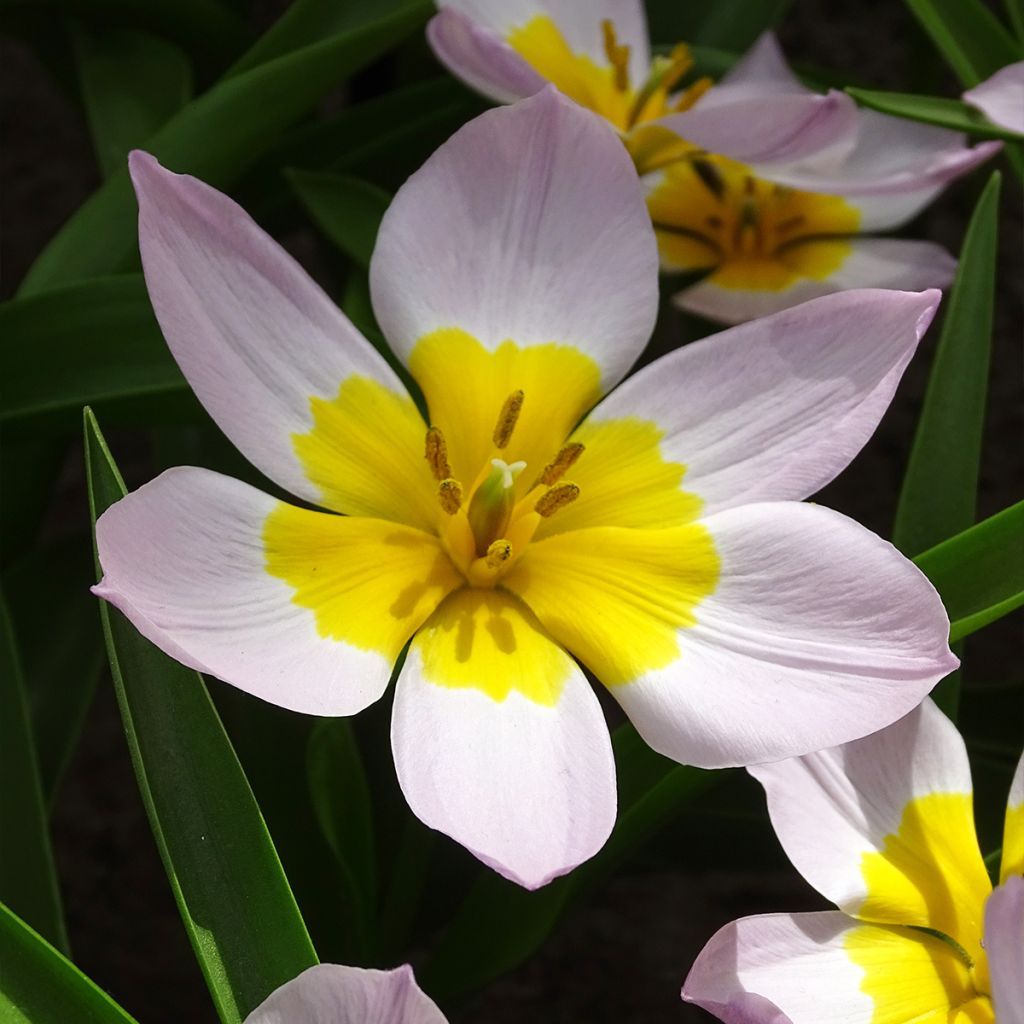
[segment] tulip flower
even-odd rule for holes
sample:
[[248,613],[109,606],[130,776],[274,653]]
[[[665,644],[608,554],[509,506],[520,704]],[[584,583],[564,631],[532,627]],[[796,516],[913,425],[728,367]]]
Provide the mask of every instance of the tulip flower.
[[787,856],[808,882],[840,909],[834,912],[767,915],[742,919],[721,929],[701,952],[686,981],[682,998],[703,1006],[728,1024],[939,1024],[1023,1024],[1024,1013],[1024,756],[1017,766],[1007,807],[999,886],[993,889],[978,845],[973,818],[971,777],[965,744],[956,729],[930,699],[899,722],[874,735],[799,758],[749,769],[766,789],[771,820]]
[[433,1001],[418,987],[411,968],[407,965],[388,971],[365,969],[332,964],[320,964],[310,968],[277,989],[245,1019],[244,1024],[447,1024],[446,1019]]
[[[674,296],[679,307],[723,323],[738,323],[829,293],[857,287],[887,287],[914,290],[945,287],[954,277],[955,259],[933,242],[875,237],[875,233],[900,227],[922,210],[948,183],[991,157],[1001,144],[993,141],[969,149],[960,133],[861,109],[852,147],[770,168],[770,181],[735,161],[706,153],[675,161],[645,176],[650,212],[657,231],[663,270],[705,273],[705,277]],[[808,95],[808,91],[790,71],[773,36],[769,32],[724,79],[725,85],[781,96]]]
[[963,93],[964,101],[981,111],[991,122],[1003,128],[1024,135],[1024,60],[1004,67],[989,78]]
[[96,525],[103,579],[96,590],[169,655],[276,705],[315,715],[352,715],[381,697],[407,644],[394,695],[392,741],[399,782],[414,813],[513,880],[535,888],[594,854],[610,834],[616,805],[613,757],[599,702],[577,660],[607,685],[651,746],[681,762],[710,767],[776,760],[867,734],[903,715],[958,663],[948,648],[948,619],[929,581],[887,543],[836,512],[799,502],[836,476],[871,435],[939,301],[937,295],[868,290],[822,300],[668,354],[612,391],[641,353],[657,316],[657,247],[632,163],[609,126],[553,91],[484,114],[453,135],[398,192],[381,225],[369,278],[380,329],[426,399],[427,419],[391,368],[289,256],[227,197],[136,152],[130,164],[140,206],[140,246],[149,295],[168,344],[198,398],[239,450],[272,480],[314,508],[287,503],[235,480],[198,468],[172,469],[108,509]]
[[428,25],[427,37],[438,59],[469,87],[502,104],[531,96],[550,83],[579,104],[606,118],[625,140],[641,170],[652,169],[698,147],[763,167],[819,155],[851,142],[857,113],[851,99],[836,91],[822,97],[806,91],[778,94],[738,80],[716,86],[706,76],[681,89],[680,84],[694,64],[686,44],[678,44],[668,56],[651,57],[643,0],[438,0],[439,12]]

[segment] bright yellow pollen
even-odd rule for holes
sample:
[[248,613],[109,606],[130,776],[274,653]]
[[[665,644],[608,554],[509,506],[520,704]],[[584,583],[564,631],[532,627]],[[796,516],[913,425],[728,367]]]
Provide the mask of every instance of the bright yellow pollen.
[[504,449],[508,446],[522,410],[524,399],[524,392],[520,388],[511,393],[505,401],[498,418],[492,437],[493,442],[498,449]]
[[742,165],[724,158],[693,151],[688,159],[679,159],[663,169],[661,182],[648,194],[648,206],[656,231],[663,263],[677,270],[711,270],[713,283],[724,288],[778,291],[789,287],[800,279],[823,280],[836,271],[852,251],[848,238],[858,232],[860,213],[840,197],[799,191],[756,178]]
[[542,518],[547,518],[574,501],[579,497],[580,491],[579,487],[573,483],[564,483],[550,489],[538,499],[535,505],[535,510]]

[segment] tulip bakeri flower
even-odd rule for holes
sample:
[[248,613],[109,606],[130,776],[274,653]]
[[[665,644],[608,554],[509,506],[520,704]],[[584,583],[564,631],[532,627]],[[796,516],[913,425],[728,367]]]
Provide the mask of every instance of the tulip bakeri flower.
[[120,608],[144,635],[178,660],[282,707],[315,715],[352,715],[383,696],[401,651],[410,644],[393,696],[392,741],[399,782],[414,813],[513,880],[535,888],[593,855],[606,840],[616,815],[614,764],[602,709],[580,664],[608,686],[650,745],[678,761],[710,768],[778,760],[864,735],[908,712],[954,665],[943,606],[925,577],[887,543],[835,512],[801,502],[840,472],[872,434],[937,305],[938,295],[869,290],[828,298],[686,347],[619,383],[644,348],[658,310],[657,250],[629,155],[605,123],[550,89],[518,104],[488,112],[461,129],[399,190],[381,225],[369,276],[378,325],[426,397],[427,421],[386,362],[285,252],[224,195],[137,152],[130,163],[140,206],[140,247],[149,295],[170,348],[199,399],[239,450],[281,487],[323,511],[291,504],[198,467],[171,470],[111,507],[97,522],[102,596]]
[[[969,149],[962,134],[860,109],[853,144],[843,156],[833,153],[772,165],[769,180],[737,162],[711,153],[676,161],[645,176],[649,209],[658,235],[662,266],[667,271],[703,272],[706,276],[674,296],[679,307],[724,323],[740,323],[824,294],[859,287],[888,287],[912,290],[946,286],[953,279],[955,259],[933,242],[875,237],[875,233],[903,226],[937,196],[946,184],[990,158],[1002,144],[989,142]],[[722,82],[769,95],[808,95],[808,91],[787,66],[774,36],[766,34]]]
[[651,56],[643,0],[438,0],[439,11],[428,25],[427,38],[439,60],[469,87],[502,104],[533,95],[550,82],[571,99],[605,118],[619,132],[640,168],[648,170],[696,150],[707,150],[764,167],[830,152],[851,142],[857,113],[852,100],[837,91],[822,97],[806,91],[777,94],[740,81],[715,86],[706,76],[684,88],[679,85],[694,65],[686,44],[678,44],[668,56]]
[[244,1024],[448,1024],[445,1017],[430,998],[418,987],[411,968],[407,965],[388,971],[372,970],[332,964],[320,964],[306,970],[281,986],[246,1017]]
[[795,759],[749,769],[766,789],[770,819],[789,859],[811,885],[840,908],[835,912],[754,916],[727,925],[712,938],[691,969],[682,996],[732,1024],[1024,1024],[1024,756],[1017,765],[1006,812],[999,884],[994,890],[978,845],[973,817],[971,776],[965,744],[953,725],[929,699],[902,720],[875,735]]
[[963,100],[980,111],[993,123],[1002,128],[1024,135],[1024,60],[1004,67],[987,79],[963,94]]

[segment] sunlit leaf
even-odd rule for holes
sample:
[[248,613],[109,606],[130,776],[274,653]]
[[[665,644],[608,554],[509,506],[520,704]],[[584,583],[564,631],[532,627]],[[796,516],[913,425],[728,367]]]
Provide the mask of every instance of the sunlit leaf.
[[1024,137],[992,123],[979,111],[958,99],[901,93],[875,91],[847,86],[846,91],[863,105],[883,113],[939,126],[966,133],[975,137],[1005,139],[1012,141],[1024,141]]
[[104,177],[123,167],[129,151],[142,144],[189,100],[192,88],[192,67],[182,51],[162,38],[143,32],[108,28],[94,33],[80,28],[73,34],[83,103],[96,157]]
[[[236,1024],[276,988],[318,961],[254,797],[200,676],[172,660],[143,638],[117,610],[99,603],[112,675],[140,791],[181,916],[223,1023]],[[85,442],[92,521],[126,492],[92,412],[85,410]]]
[[48,829],[48,820],[40,779],[19,657],[4,595],[0,594],[0,758],[0,899],[57,946],[67,950],[68,943]]
[[65,957],[7,907],[0,903],[0,998],[0,1020],[8,1024],[136,1024],[130,1016]]
[[917,556],[914,560],[935,586],[943,600],[951,621],[951,641],[955,642],[1021,607],[1024,601],[1024,502],[1020,502]]

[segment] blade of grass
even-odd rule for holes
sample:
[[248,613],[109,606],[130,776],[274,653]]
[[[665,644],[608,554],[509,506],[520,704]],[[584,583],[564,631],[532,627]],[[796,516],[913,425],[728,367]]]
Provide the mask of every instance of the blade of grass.
[[[222,1022],[236,1024],[276,988],[318,961],[258,807],[201,677],[170,659],[140,635],[120,613],[102,602],[100,608],[113,679],[142,799],[184,923]],[[86,409],[84,427],[90,501],[93,520],[126,493],[123,482],[91,411]]]
[[58,947],[68,950],[68,940],[48,828],[48,823],[18,653],[5,599],[0,591],[0,706],[4,710],[0,717],[0,894],[0,899]]
[[876,91],[847,86],[845,91],[863,105],[886,114],[935,125],[966,133],[979,138],[993,138],[1019,142],[1024,140],[1024,136],[1000,127],[991,122],[978,111],[959,99],[902,93]]

